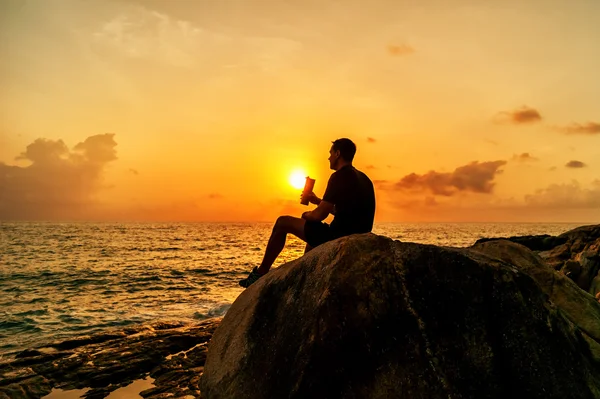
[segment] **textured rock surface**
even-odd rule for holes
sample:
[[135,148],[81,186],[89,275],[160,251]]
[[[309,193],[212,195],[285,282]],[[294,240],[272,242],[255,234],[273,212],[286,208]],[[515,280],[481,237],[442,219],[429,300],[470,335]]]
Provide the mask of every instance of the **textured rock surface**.
[[65,341],[48,347],[21,352],[13,362],[0,364],[0,398],[39,398],[51,392],[52,388],[70,389],[93,388],[85,393],[85,398],[104,398],[112,391],[129,384],[136,379],[141,379],[149,375],[153,378],[155,387],[140,393],[145,398],[182,397],[186,395],[199,398],[198,382],[205,362],[207,344],[221,319],[210,319],[195,325],[185,325],[178,323],[159,323],[127,329],[109,334],[102,334]]
[[538,256],[523,246],[506,240],[495,240],[476,244],[469,249],[476,251],[488,256],[488,262],[494,264],[499,260],[515,266],[536,280],[541,289],[549,296],[550,301],[558,307],[571,322],[579,328],[588,342],[596,360],[600,363],[600,305],[595,298],[579,288],[574,282],[561,273],[555,271]]
[[547,235],[501,238],[487,238],[478,240],[476,244],[502,239],[508,240],[525,246],[538,254],[549,265],[571,279],[581,288],[594,296],[600,292],[600,278],[598,274],[600,270],[600,225],[590,225],[571,230],[556,237]]
[[[588,342],[577,327],[564,316],[531,277],[508,261],[486,253],[486,248],[456,249],[397,242],[370,234],[347,237],[322,245],[300,259],[289,263],[270,273],[241,294],[230,309],[212,338],[201,384],[204,398],[263,398],[267,397],[372,398],[406,397],[411,398],[504,398],[509,397],[548,398],[600,398],[600,371]],[[528,258],[536,255],[520,246],[520,263],[536,262]],[[589,311],[598,313],[593,304]]]

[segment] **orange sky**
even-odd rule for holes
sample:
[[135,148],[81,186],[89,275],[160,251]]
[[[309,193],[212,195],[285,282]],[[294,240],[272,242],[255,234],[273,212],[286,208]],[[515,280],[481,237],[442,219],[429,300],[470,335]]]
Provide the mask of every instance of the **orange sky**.
[[0,9],[0,220],[272,221],[280,214],[300,215],[299,192],[290,186],[289,175],[299,169],[317,179],[315,192],[322,196],[329,174],[327,158],[331,140],[349,136],[358,146],[355,164],[376,182],[377,221],[545,221],[600,222],[600,45],[600,2],[593,0],[418,1],[331,1],[229,0],[217,1],[51,0],[45,1],[3,0]]

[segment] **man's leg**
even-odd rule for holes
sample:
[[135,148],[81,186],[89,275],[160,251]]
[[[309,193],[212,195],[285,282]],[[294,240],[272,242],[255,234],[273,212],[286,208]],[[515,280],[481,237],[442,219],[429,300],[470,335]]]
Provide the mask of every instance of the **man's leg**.
[[286,241],[287,234],[290,233],[305,241],[304,228],[306,221],[300,218],[289,216],[280,216],[277,220],[274,226],[269,240],[267,246],[263,260],[257,271],[258,273],[263,274],[267,273],[274,262],[283,249]]

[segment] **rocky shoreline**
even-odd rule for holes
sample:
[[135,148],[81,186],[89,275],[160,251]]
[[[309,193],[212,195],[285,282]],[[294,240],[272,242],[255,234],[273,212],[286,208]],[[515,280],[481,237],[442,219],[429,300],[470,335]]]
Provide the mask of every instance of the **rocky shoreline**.
[[181,323],[159,323],[129,328],[112,333],[98,334],[57,343],[19,353],[14,361],[0,365],[0,398],[40,398],[48,394],[55,388],[66,390],[90,388],[83,397],[90,399],[103,398],[113,391],[148,376],[153,378],[155,387],[142,392],[143,398],[156,399],[169,396],[182,397],[199,397],[200,393],[198,385],[206,357],[208,342],[222,318],[216,318],[203,321],[195,325],[185,325]]
[[[338,340],[338,323],[345,323],[353,354],[349,359],[368,376],[373,354],[368,351],[361,355],[360,348],[388,342],[383,350],[399,350],[386,334],[386,328],[419,346],[425,336],[427,351],[405,355],[412,359],[432,357],[428,363],[419,363],[421,379],[432,373],[446,377],[413,387],[415,376],[385,355],[394,371],[390,380],[375,374],[372,392],[397,392],[398,386],[418,397],[478,397],[469,390],[466,377],[449,365],[460,364],[467,368],[473,367],[448,355],[456,343],[466,345],[463,354],[474,350],[472,362],[488,372],[501,394],[511,390],[502,386],[503,378],[511,373],[502,368],[529,370],[523,362],[536,358],[539,362],[531,372],[545,385],[554,380],[554,385],[529,397],[550,397],[572,383],[582,388],[577,397],[594,397],[594,392],[600,395],[600,306],[593,297],[600,294],[600,225],[582,227],[557,236],[540,236],[481,239],[470,248],[447,248],[399,242],[371,234],[348,238],[322,246],[306,256],[281,267],[240,295],[225,318],[208,319],[193,325],[163,322],[78,338],[20,352],[13,361],[0,364],[0,398],[41,398],[57,388],[64,390],[88,388],[83,398],[104,398],[113,391],[149,376],[154,379],[154,387],[139,393],[144,398],[201,397],[201,386],[206,387],[205,397],[226,397],[239,381],[257,378],[233,359],[264,357],[261,363],[248,363],[267,376],[271,366],[264,360],[275,353],[245,341],[265,329],[281,337],[292,336],[304,328],[308,340],[322,350],[337,348],[336,356],[344,358],[346,349]],[[305,353],[301,349],[277,354],[272,377],[281,380],[280,370],[294,359],[306,361],[306,368],[290,371],[290,397],[308,392],[315,393],[316,381],[295,380],[291,375],[307,376],[318,368],[323,374],[340,365],[328,365],[329,359],[314,353],[316,346]],[[490,343],[477,336],[461,337],[466,331],[448,332],[457,320],[445,320],[438,307],[448,314],[459,308],[461,313],[453,318],[467,317],[482,337],[492,336]],[[563,371],[561,375],[539,376],[541,370],[560,373],[561,364],[554,364],[550,354],[560,358],[573,355],[580,368],[577,375]],[[325,309],[330,320],[298,321],[289,319],[290,312],[304,315],[302,305],[310,309],[305,318],[309,320],[314,309]],[[271,319],[286,318],[286,328],[256,324],[258,310],[273,313]],[[388,313],[410,325],[416,320],[414,332],[396,330],[385,318]],[[361,269],[360,276],[340,273],[337,281],[321,286],[334,266],[338,270]],[[386,287],[387,281],[396,281],[399,277],[378,274],[383,266],[399,271],[404,285]],[[510,348],[520,347],[521,339],[530,341],[523,348],[531,348],[533,358],[522,358]],[[337,377],[341,382],[345,374],[336,375],[324,386],[323,397],[336,397],[331,390]],[[376,324],[372,334],[380,341],[372,342],[357,333],[372,327],[366,320]],[[565,349],[535,349],[544,342],[565,342]],[[508,327],[496,319],[487,320],[487,313],[503,317],[510,305],[510,314],[520,314],[504,320]],[[319,277],[309,284],[315,291],[310,298],[299,284],[306,284],[311,275]],[[371,292],[362,292],[374,281],[384,296],[374,298]],[[477,290],[482,283],[492,290],[480,298],[466,290]],[[374,397],[363,385],[353,387],[357,397]],[[356,323],[355,327],[347,320],[335,320],[335,313],[340,310]],[[542,324],[530,325],[531,318],[548,319],[549,331]],[[521,334],[518,340],[499,343],[506,334]],[[444,292],[444,299],[420,293],[419,289],[435,293]],[[391,299],[402,306],[396,309],[383,306]],[[244,392],[244,397],[261,397],[259,392]],[[287,341],[280,341],[285,350],[295,347]],[[368,266],[377,262],[384,262],[372,271]],[[212,359],[208,355],[209,341],[214,351]],[[494,330],[509,328],[497,337]],[[215,343],[210,340],[220,324]],[[343,288],[345,294],[339,297],[332,296]],[[488,390],[488,397],[501,397]],[[471,308],[468,298],[478,305]]]
[[501,238],[485,238],[477,241],[475,245],[487,242],[501,240],[507,240],[525,246],[539,256],[544,262],[555,270],[571,279],[583,290],[595,296],[600,293],[600,277],[598,273],[600,269],[600,225],[591,225],[577,228],[566,232],[558,236],[542,235]]

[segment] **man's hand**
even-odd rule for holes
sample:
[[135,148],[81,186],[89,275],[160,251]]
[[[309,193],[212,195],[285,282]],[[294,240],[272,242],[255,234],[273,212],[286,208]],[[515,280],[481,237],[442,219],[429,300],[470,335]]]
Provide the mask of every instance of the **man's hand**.
[[311,211],[304,212],[302,215],[302,218],[308,221],[323,221],[329,214],[333,212],[334,206],[332,203],[322,200],[317,207]]
[[321,199],[314,194],[315,193],[311,191],[310,193],[302,193],[301,196],[301,200],[305,200],[307,199],[309,203],[311,203],[317,205],[321,202]]

